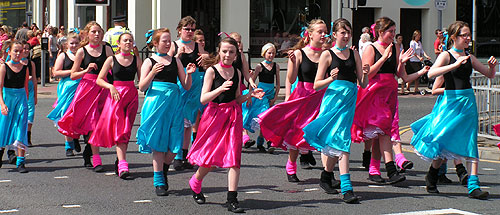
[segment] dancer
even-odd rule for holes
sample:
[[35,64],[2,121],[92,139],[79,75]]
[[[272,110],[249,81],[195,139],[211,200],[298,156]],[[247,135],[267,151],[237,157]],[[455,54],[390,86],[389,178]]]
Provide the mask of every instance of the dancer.
[[[200,96],[203,83],[203,79],[204,73],[199,72],[197,68],[196,70],[192,75],[192,84],[190,90],[185,90],[181,88],[182,84],[178,82],[179,87],[181,90],[181,95],[183,99],[183,106],[182,110],[184,119],[184,135],[179,138],[183,142],[182,153],[177,154],[173,164],[175,170],[180,171],[184,169],[192,169],[193,167],[186,159],[191,138],[192,127],[195,123],[199,108],[201,107]],[[203,59],[208,57],[208,53],[205,52],[202,46],[195,42],[193,42],[194,33],[196,29],[196,20],[190,16],[186,16],[181,19],[178,24],[177,29],[179,39],[173,42],[173,46],[170,47],[169,55],[180,59],[184,68],[187,68],[188,63],[193,63],[199,66],[203,64]]]
[[427,192],[432,193],[439,193],[436,185],[438,180],[438,170],[442,163],[443,159],[466,158],[469,167],[468,192],[469,197],[483,200],[488,198],[489,193],[480,189],[478,175],[478,149],[477,145],[478,113],[474,93],[471,86],[470,77],[473,69],[490,78],[494,78],[497,61],[492,55],[488,61],[489,68],[485,66],[475,57],[464,50],[469,47],[469,43],[471,39],[471,32],[467,22],[457,21],[448,26],[448,39],[445,39],[445,45],[449,50],[441,53],[429,72],[429,78],[443,75],[445,86],[443,97],[439,97],[431,113],[410,125],[414,133],[411,143],[420,156],[425,160],[433,161],[425,178]]
[[319,90],[328,87],[322,100],[320,111],[318,117],[304,128],[304,139],[320,152],[324,168],[320,178],[320,186],[328,193],[334,194],[339,193],[335,189],[332,183],[333,175],[333,169],[338,160],[340,160],[339,168],[340,176],[340,185],[343,196],[343,200],[347,203],[358,203],[359,197],[354,194],[350,179],[349,168],[349,159],[351,140],[350,132],[353,121],[356,101],[357,87],[356,82],[358,81],[361,88],[365,88],[368,83],[368,73],[370,68],[368,64],[361,66],[361,59],[358,52],[348,48],[348,43],[351,38],[352,32],[351,24],[346,19],[340,18],[335,21],[333,25],[333,36],[336,41],[334,48],[328,50],[322,53],[320,59],[314,85],[314,89]]
[[[370,79],[369,84],[366,89],[358,89],[358,95],[355,114],[351,134],[354,142],[359,142],[363,141],[369,145],[373,142],[372,146],[373,150],[370,163],[369,180],[379,183],[397,183],[406,180],[405,175],[400,175],[393,160],[392,143],[400,140],[399,134],[398,99],[398,84],[395,78],[395,74],[407,82],[414,80],[428,71],[427,67],[411,75],[407,75],[403,64],[413,55],[413,50],[409,49],[404,53],[400,53],[393,43],[396,27],[394,21],[386,17],[382,17],[377,20],[373,27],[375,40],[376,42],[366,47],[363,53],[362,63],[370,65],[370,71],[368,75]],[[388,179],[386,180],[380,176],[380,163],[381,151],[383,153]]]
[[[88,140],[98,121],[108,95],[110,91],[99,87],[96,83],[97,77],[107,57],[114,55],[111,47],[103,44],[102,40],[103,34],[103,30],[97,22],[92,21],[87,24],[82,32],[85,36],[83,41],[80,44],[81,48],[77,52],[75,56],[73,65],[70,76],[73,81],[82,78],[79,84],[73,100],[65,114],[58,122],[59,132],[66,136],[75,137],[79,134],[84,135],[84,140],[87,144],[83,153],[84,167],[94,167],[95,172],[103,172],[102,163],[97,146],[92,146],[88,144]],[[89,161],[94,151],[96,155],[92,157],[93,162]],[[108,75],[108,80],[112,78]]]
[[[70,77],[71,71],[76,54],[80,46],[80,37],[76,32],[68,33],[67,40],[67,44],[68,50],[59,55],[56,60],[53,73],[55,77],[59,77],[60,79],[57,89],[57,100],[54,109],[49,113],[47,117],[54,122],[55,126],[57,126],[59,120],[63,117],[74,98],[76,91],[81,79],[72,80]],[[65,136],[65,146],[66,156],[74,156],[73,150],[80,153],[81,149],[79,142],[79,133],[72,136]]]
[[[134,40],[132,34],[128,33],[122,33],[118,38],[118,54],[108,57],[101,69],[95,83],[99,86],[110,92],[107,98],[102,112],[94,131],[90,137],[89,142],[93,147],[93,157],[99,156],[99,147],[103,147],[110,148],[116,145],[117,160],[115,162],[115,173],[122,179],[126,179],[129,175],[128,163],[126,160],[126,153],[132,129],[138,109],[138,93],[134,83],[134,79],[136,75],[140,78],[140,70],[142,62],[138,55],[132,55],[131,53],[134,47]],[[106,81],[106,77],[111,69],[113,83],[111,84]]]
[[0,93],[0,105],[1,109],[0,122],[0,149],[3,156],[4,148],[5,146],[12,145],[17,148],[17,154],[16,163],[17,171],[21,173],[27,173],[28,171],[25,166],[25,155],[28,144],[27,142],[28,112],[27,98],[28,94],[28,85],[30,74],[27,68],[28,66],[23,64],[20,62],[23,54],[23,45],[19,42],[11,42],[8,46],[10,59],[0,66],[0,86],[2,90]]
[[28,140],[27,142],[29,148],[33,146],[31,139],[31,133],[34,120],[35,111],[35,107],[37,103],[37,83],[36,68],[34,62],[30,58],[29,53],[30,55],[30,44],[26,41],[21,41],[23,48],[23,53],[22,57],[21,62],[27,66],[28,71],[30,74],[28,85],[28,126],[27,135]]
[[[253,99],[242,104],[243,124],[244,129],[253,133],[258,129],[258,115],[273,106],[278,96],[280,88],[280,78],[279,74],[280,68],[278,64],[273,62],[276,52],[276,47],[271,43],[267,43],[262,48],[261,55],[265,60],[257,65],[251,79],[255,80],[258,76],[259,80],[258,88],[264,89],[265,95],[262,99]],[[260,152],[267,152],[263,145],[265,140],[260,132],[257,141],[257,147]],[[243,140],[245,144],[245,148],[248,148],[252,145],[245,143],[245,136]],[[243,94],[248,93],[248,90],[244,90]]]
[[214,167],[229,168],[228,175],[228,188],[227,201],[226,205],[229,211],[239,213],[245,211],[239,205],[237,198],[237,190],[240,172],[242,140],[242,126],[241,103],[247,100],[252,96],[262,98],[263,94],[262,89],[251,90],[247,95],[241,95],[239,90],[241,77],[239,73],[232,64],[239,52],[237,43],[234,39],[227,37],[220,42],[218,48],[218,53],[215,59],[210,59],[206,62],[212,66],[208,68],[205,75],[201,98],[201,104],[208,104],[201,119],[197,138],[189,151],[188,158],[191,163],[199,166],[198,171],[190,178],[189,185],[193,192],[193,197],[196,203],[201,204],[205,204],[205,198],[201,190],[202,182],[205,177]]
[[141,78],[139,84],[139,90],[147,92],[141,112],[141,125],[137,132],[137,141],[140,153],[153,153],[153,166],[154,174],[153,179],[156,195],[161,196],[168,195],[168,184],[167,173],[170,165],[175,156],[182,149],[182,142],[178,137],[183,135],[183,116],[174,111],[182,109],[182,100],[179,88],[177,84],[177,79],[181,80],[182,87],[186,90],[190,90],[192,78],[191,74],[195,72],[196,66],[192,63],[188,64],[185,74],[180,59],[166,55],[171,45],[171,38],[169,28],[163,28],[152,31],[151,29],[146,35],[148,39],[148,47],[155,47],[155,54],[151,57],[146,59],[143,64],[141,70]]
[[276,105],[259,115],[261,131],[265,139],[270,140],[274,147],[279,147],[285,150],[289,150],[288,160],[286,166],[287,177],[289,182],[300,182],[296,173],[297,165],[296,161],[299,153],[306,153],[310,150],[315,150],[304,140],[302,129],[318,115],[322,98],[326,89],[317,92],[313,87],[319,59],[322,51],[322,44],[326,41],[327,27],[323,20],[315,19],[310,22],[307,28],[303,33],[303,37],[295,47],[294,57],[289,59],[286,80],[288,83],[286,90],[289,91],[291,85],[298,76],[298,82],[297,87],[289,97],[285,97],[285,102]]

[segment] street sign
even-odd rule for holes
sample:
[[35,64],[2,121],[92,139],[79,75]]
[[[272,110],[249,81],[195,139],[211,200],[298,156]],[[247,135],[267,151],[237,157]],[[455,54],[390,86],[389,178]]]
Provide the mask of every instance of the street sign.
[[436,9],[441,11],[446,9],[447,4],[447,0],[435,0],[435,5]]

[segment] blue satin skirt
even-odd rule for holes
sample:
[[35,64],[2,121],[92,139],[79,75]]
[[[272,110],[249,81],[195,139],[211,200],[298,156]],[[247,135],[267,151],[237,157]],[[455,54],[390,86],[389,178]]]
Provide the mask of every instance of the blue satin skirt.
[[51,120],[57,125],[57,122],[63,117],[67,110],[73,100],[76,90],[77,89],[81,79],[76,80],[72,80],[69,76],[62,78],[59,83],[57,89],[57,103],[53,110],[49,113],[47,117]]
[[[253,98],[252,96],[252,101],[250,105],[247,105],[247,102],[242,103],[243,127],[250,132],[254,133],[256,129],[259,129],[258,119],[258,115],[263,112],[269,109],[269,101],[273,99],[275,95],[275,83],[267,83],[259,82],[258,87],[262,89],[266,93],[262,99]],[[247,94],[249,90],[244,90],[243,95]]]
[[3,98],[4,102],[8,109],[7,115],[0,114],[0,148],[12,144],[18,146],[22,148],[26,148],[27,144],[28,111],[27,97],[25,88],[9,88],[3,87]]

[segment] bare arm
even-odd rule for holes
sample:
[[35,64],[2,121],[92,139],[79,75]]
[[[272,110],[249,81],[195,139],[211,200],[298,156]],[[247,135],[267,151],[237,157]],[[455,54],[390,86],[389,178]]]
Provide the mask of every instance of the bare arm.
[[408,60],[413,56],[414,52],[412,48],[411,48],[406,51],[407,52],[401,53],[400,54],[398,49],[397,52],[399,57],[398,64],[398,76],[402,78],[404,82],[411,82],[415,80],[419,77],[426,74],[429,71],[430,67],[425,65],[422,69],[415,73],[409,75],[407,74],[405,65]]
[[274,98],[270,101],[271,105],[270,106],[274,105],[274,104],[278,97],[281,85],[280,87],[280,68],[278,64],[276,64],[276,74],[275,89],[275,93]]
[[80,78],[89,71],[97,69],[97,65],[94,63],[90,63],[87,68],[86,68],[82,70],[81,71],[80,66],[83,60],[84,56],[84,54],[83,47],[77,51],[77,52],[75,56],[74,62],[72,67],[70,76],[72,80],[75,80]]
[[[137,71],[137,77],[140,82],[141,75],[141,71],[142,63],[143,63],[141,59],[138,55],[135,55],[136,59],[137,69],[136,67]],[[134,52],[137,53],[139,52]]]
[[480,62],[479,61],[475,56],[471,55],[470,56],[473,68],[489,78],[494,78],[495,76],[495,68],[498,63],[495,57],[491,56],[488,61],[488,67],[487,67]]
[[257,86],[254,81],[256,79],[252,79],[251,75],[250,77],[249,68],[248,61],[247,61],[245,56],[243,52],[241,54],[242,63],[242,67],[243,71],[242,72],[246,81],[248,81],[250,83],[250,87],[253,88],[257,88]]
[[216,98],[219,95],[224,91],[229,89],[230,86],[227,80],[225,83],[221,86],[212,91],[211,90],[213,81],[215,77],[215,72],[212,67],[211,67],[207,69],[207,70],[204,77],[204,81],[201,94],[200,101],[203,105],[204,105]]
[[31,63],[31,80],[29,81],[32,81],[34,89],[34,101],[35,105],[36,105],[38,101],[37,98],[37,80],[36,71],[36,67],[33,61],[28,62]]
[[177,62],[178,72],[179,80],[184,80],[180,82],[182,83],[181,84],[185,90],[189,90],[191,88],[192,84],[192,75],[190,75],[196,71],[196,65],[192,63],[189,63],[186,68],[186,72],[184,72],[184,69],[182,64],[179,58],[175,58]]
[[327,71],[327,70],[332,61],[332,57],[329,51],[325,51],[321,54],[318,66],[318,70],[315,77],[314,84],[314,89],[316,90],[320,90],[326,87],[335,80],[337,76],[331,76],[328,78],[326,78],[326,73],[330,71]]
[[302,58],[300,50],[295,50],[292,54],[291,52],[288,62],[287,67],[286,88],[285,97],[285,101],[287,101],[291,93],[291,85],[294,83],[297,78],[298,69],[301,62]]
[[442,52],[438,57],[433,65],[430,69],[428,74],[429,78],[433,78],[439,76],[440,76],[452,70],[457,68],[470,57],[468,56],[463,56],[459,57],[455,63],[449,65],[450,57],[448,53],[449,52]]
[[54,65],[53,71],[53,75],[56,77],[62,77],[67,76],[71,74],[71,69],[69,70],[62,70],[64,62],[66,55],[64,54],[60,54],[57,58]]
[[119,93],[114,86],[106,81],[105,80],[106,77],[110,69],[112,69],[113,65],[113,57],[111,56],[107,58],[97,78],[96,83],[97,85],[110,91],[110,95],[115,101],[119,101],[120,100],[120,96]]
[[441,75],[436,78],[433,84],[432,93],[432,95],[439,95],[444,93],[445,88],[443,87],[442,86],[444,82],[444,76]]
[[163,69],[163,64],[156,63],[155,66],[150,65],[153,64],[149,58],[144,61],[144,62],[141,67],[141,77],[139,81],[139,90],[143,92],[147,89],[148,89],[152,81],[157,73]]
[[356,65],[356,74],[359,84],[362,88],[364,88],[368,85],[369,81],[368,74],[370,70],[370,66],[368,64],[362,65],[362,62],[358,51],[356,50],[354,51],[353,51],[355,59]]
[[370,45],[367,45],[364,50],[363,53],[362,63],[363,65],[368,64],[370,67],[370,71],[368,75],[370,79],[374,77],[378,72],[387,59],[391,56],[392,48],[393,44],[391,43],[386,49],[386,50],[380,59],[376,62],[374,60],[375,53],[374,46]]
[[[0,90],[0,100],[1,114],[6,115],[8,114],[8,108],[5,103],[3,97],[3,90]],[[3,89],[4,85],[5,76],[6,72],[6,69],[5,64],[1,64],[0,69],[0,88]]]

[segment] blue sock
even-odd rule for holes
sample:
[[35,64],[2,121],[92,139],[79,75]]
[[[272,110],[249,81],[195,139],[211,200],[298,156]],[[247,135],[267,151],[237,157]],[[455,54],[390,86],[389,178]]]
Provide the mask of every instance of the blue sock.
[[73,151],[74,147],[74,141],[66,141],[65,144],[65,150],[72,149]]
[[155,170],[154,175],[154,185],[155,187],[160,186],[165,186],[165,177],[164,179],[163,171],[158,171],[156,172]]
[[447,172],[447,164],[445,161],[440,167],[438,172],[438,176],[441,176],[446,174]]
[[18,157],[20,156],[17,157],[16,166],[19,167],[21,165],[25,163],[25,157]]
[[479,185],[479,180],[477,175],[470,175],[468,181],[468,189],[470,194],[473,190],[480,188]]
[[264,139],[262,136],[258,136],[256,143],[257,143],[257,146],[262,146],[263,145],[265,140]]
[[183,151],[182,150],[178,150],[180,151],[176,154],[175,159],[176,160],[182,160],[183,158]]
[[348,173],[346,174],[340,175],[341,186],[341,190],[342,194],[344,194],[348,191],[351,190],[351,191],[353,190],[352,185],[350,179],[350,174]]

